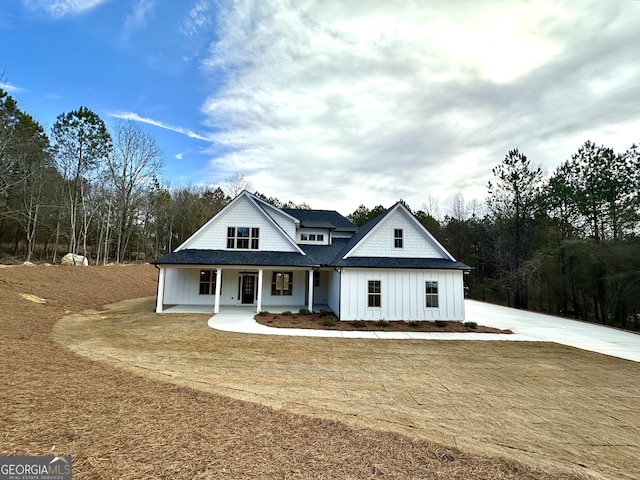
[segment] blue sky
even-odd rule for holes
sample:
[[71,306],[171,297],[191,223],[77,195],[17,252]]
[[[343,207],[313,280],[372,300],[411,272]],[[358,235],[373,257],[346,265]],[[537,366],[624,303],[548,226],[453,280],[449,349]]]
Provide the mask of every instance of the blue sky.
[[119,117],[140,122],[156,138],[165,155],[167,181],[174,185],[219,184],[236,171],[246,176],[256,189],[271,196],[350,213],[360,204],[388,206],[402,197],[415,209],[438,201],[441,215],[448,212],[453,196],[461,192],[467,200],[484,198],[492,169],[510,149],[518,148],[549,173],[589,139],[622,152],[640,140],[640,28],[640,2],[632,0],[539,1],[461,0],[455,2],[370,0],[366,2],[260,0],[7,0],[0,11],[0,67],[4,72],[4,86],[25,110],[50,129],[58,115],[84,105],[95,111],[109,124]]

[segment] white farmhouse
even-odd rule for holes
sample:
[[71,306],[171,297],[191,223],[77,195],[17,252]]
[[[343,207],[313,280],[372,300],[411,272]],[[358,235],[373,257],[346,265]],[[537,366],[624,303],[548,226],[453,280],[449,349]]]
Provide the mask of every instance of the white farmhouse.
[[279,209],[244,190],[173,252],[153,262],[159,270],[156,312],[162,312],[165,305],[185,304],[211,306],[213,312],[218,313],[221,306],[254,306],[256,311],[307,308],[311,310],[328,307],[342,320],[464,320],[464,297],[463,274],[471,268],[455,260],[435,239],[400,201],[381,215],[359,228],[335,211],[321,210]]

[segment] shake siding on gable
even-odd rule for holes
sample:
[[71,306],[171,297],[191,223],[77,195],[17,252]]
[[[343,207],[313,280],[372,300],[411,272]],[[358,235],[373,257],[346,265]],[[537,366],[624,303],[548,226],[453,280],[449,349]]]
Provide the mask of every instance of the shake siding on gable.
[[[342,298],[340,316],[341,320],[375,320],[379,319],[392,320],[464,320],[463,271],[429,270],[384,270],[362,269],[345,269],[342,271],[341,292]],[[425,308],[425,285],[425,281],[438,281],[440,304],[438,308]],[[367,287],[369,280],[379,280],[381,284],[381,308],[368,307],[367,298],[368,294]]]
[[288,217],[280,213],[275,210],[268,209],[266,210],[269,215],[287,234],[291,238],[295,239],[296,235],[296,227],[295,222]]
[[[396,210],[366,237],[349,255],[353,257],[382,257],[435,258],[447,258],[440,250],[419,231],[415,223],[404,215],[400,210]],[[403,248],[394,248],[394,229],[403,229]]]
[[195,249],[225,250],[227,242],[227,227],[260,227],[259,250],[266,251],[273,251],[296,252],[295,248],[284,238],[282,233],[264,216],[256,208],[247,198],[243,198],[228,210],[222,213],[204,230],[195,238],[194,237],[186,248]]

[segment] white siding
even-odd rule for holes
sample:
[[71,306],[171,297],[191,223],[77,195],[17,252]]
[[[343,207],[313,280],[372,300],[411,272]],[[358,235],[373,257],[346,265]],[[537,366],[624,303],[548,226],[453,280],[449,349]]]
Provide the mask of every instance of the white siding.
[[170,304],[211,305],[213,309],[214,299],[215,295],[199,295],[199,280],[200,268],[178,268],[166,267],[165,287],[163,304]]
[[226,249],[227,239],[227,227],[260,227],[259,244],[259,250],[266,251],[296,251],[294,246],[290,244],[279,230],[245,197],[241,199],[229,209],[223,212],[196,237],[192,239],[188,246],[189,249],[201,249],[222,250]]
[[289,217],[273,209],[267,209],[267,212],[272,219],[285,231],[290,238],[295,239],[296,237],[296,225],[294,221]]
[[308,287],[308,283],[306,274],[307,272],[303,270],[293,271],[293,287],[293,291],[291,296],[272,296],[271,291],[273,271],[292,271],[286,267],[281,268],[283,269],[264,271],[262,296],[263,310],[268,310],[268,306],[279,306],[306,305],[306,292]]
[[[330,231],[327,229],[307,229],[301,228],[298,233],[296,239],[299,244],[320,245],[330,245]],[[316,239],[318,234],[323,235],[323,241],[312,240],[302,240],[302,234],[311,235],[316,235]]]
[[[392,212],[373,230],[369,234],[348,256],[353,257],[395,257],[418,258],[447,258],[439,248],[421,231],[414,221],[408,218],[402,210],[398,209]],[[394,248],[394,229],[403,229],[403,248]]]
[[[375,320],[379,319],[392,320],[464,320],[464,304],[463,271],[427,270],[395,270],[343,269],[340,292],[342,297],[340,320]],[[425,308],[425,281],[438,281],[439,308]],[[381,307],[377,308],[368,307],[368,280],[379,280],[381,284]]]
[[327,300],[326,302],[330,309],[339,316],[340,308],[340,274],[333,269],[327,271],[328,277],[328,283]]
[[[199,284],[200,270],[214,268],[206,267],[186,268],[166,267],[166,275],[164,297],[163,304],[168,305],[178,304],[197,305],[213,305],[215,295],[199,295]],[[305,305],[308,285],[307,278],[305,270],[292,270],[285,267],[277,271],[293,271],[293,296],[271,296],[271,290],[272,274],[274,270],[264,270],[263,277],[263,290],[262,301],[264,307],[286,305]],[[240,278],[243,272],[255,274],[256,278],[256,289],[258,271],[253,269],[239,270],[226,269],[222,267],[221,305],[241,305],[241,300],[238,296]]]
[[328,296],[329,278],[333,270],[323,270],[325,269],[319,271],[319,286],[314,288],[314,294],[313,298],[314,304],[327,304],[328,300]]

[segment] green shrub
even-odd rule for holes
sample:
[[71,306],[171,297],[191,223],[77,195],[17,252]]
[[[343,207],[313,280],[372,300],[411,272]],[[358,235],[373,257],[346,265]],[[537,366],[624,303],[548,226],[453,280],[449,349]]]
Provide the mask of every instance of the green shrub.
[[465,322],[464,325],[469,328],[472,329],[477,329],[478,325],[476,322]]
[[389,322],[383,319],[380,319],[375,323],[379,326],[384,328],[389,326]]
[[440,327],[442,328],[447,326],[448,325],[448,321],[442,320],[437,320],[433,323],[438,327]]
[[300,308],[298,313],[301,315],[307,315],[313,313],[310,310],[304,307],[302,308]]
[[320,312],[320,317],[326,317],[333,316],[332,310],[321,308],[319,314]]
[[263,311],[261,311],[257,314],[261,316],[266,316],[270,315],[270,312],[265,310]]
[[363,320],[354,320],[353,322],[352,320],[352,325],[357,328],[362,328],[366,326],[366,322]]
[[325,317],[323,324],[324,326],[331,327],[336,325],[336,318],[332,316],[328,317]]
[[291,316],[292,314],[292,312],[287,310],[288,311],[284,311],[283,310],[282,315],[287,316]]
[[409,326],[415,328],[419,328],[421,325],[422,324],[418,321],[411,321],[406,324]]

